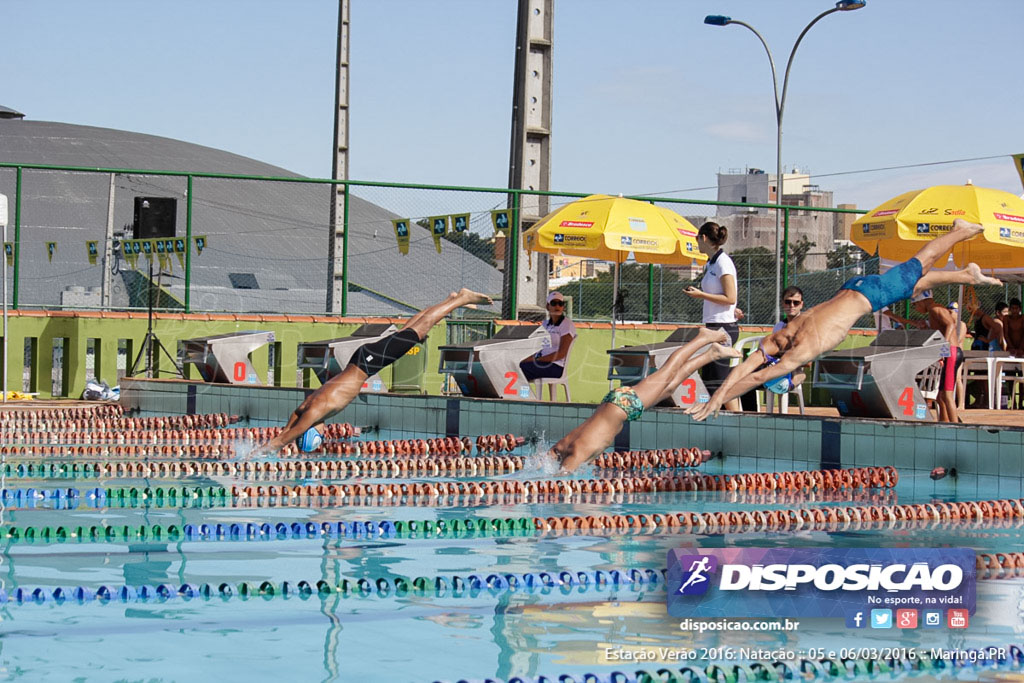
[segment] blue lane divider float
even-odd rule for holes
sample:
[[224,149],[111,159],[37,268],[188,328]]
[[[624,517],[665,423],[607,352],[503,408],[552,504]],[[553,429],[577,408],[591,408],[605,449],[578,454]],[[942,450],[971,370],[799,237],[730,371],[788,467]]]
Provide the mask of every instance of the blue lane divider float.
[[544,572],[517,574],[477,574],[428,577],[390,577],[346,579],[335,585],[322,581],[275,582],[265,581],[258,584],[252,582],[209,584],[170,584],[130,586],[100,586],[95,589],[85,586],[45,588],[41,587],[19,587],[10,592],[0,589],[0,604],[39,605],[48,603],[65,604],[148,602],[164,602],[175,599],[190,600],[269,598],[279,597],[307,599],[313,596],[337,595],[354,598],[421,596],[446,597],[491,597],[510,593],[547,594],[556,590],[563,595],[618,589],[628,589],[634,591],[664,591],[666,570],[634,569],[628,570],[609,570]]
[[923,658],[917,659],[799,659],[787,662],[771,661],[724,665],[692,666],[628,672],[565,674],[555,676],[513,677],[506,680],[490,678],[476,679],[459,679],[456,683],[727,683],[761,681],[844,681],[877,680],[884,674],[887,681],[929,675],[955,678],[966,673],[980,674],[984,672],[1019,671],[1024,667],[1024,648],[1016,643],[958,650],[955,657],[938,659]]
[[8,526],[0,529],[0,540],[22,543],[140,541],[260,541],[294,539],[355,539],[441,537],[451,538],[533,536],[538,533],[533,517],[494,519],[476,518],[451,520],[302,522],[206,524],[163,525],[25,526]]

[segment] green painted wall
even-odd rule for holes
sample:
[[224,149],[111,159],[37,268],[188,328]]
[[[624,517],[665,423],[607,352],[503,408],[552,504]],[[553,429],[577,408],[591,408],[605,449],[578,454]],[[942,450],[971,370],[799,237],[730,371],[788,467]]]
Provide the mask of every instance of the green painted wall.
[[[127,365],[130,367],[141,346],[147,327],[146,319],[105,318],[57,313],[46,316],[11,316],[7,390],[23,390],[23,373],[27,365],[31,367],[29,391],[39,394],[39,398],[51,398],[52,349],[55,339],[64,339],[63,396],[80,397],[87,380],[95,377],[113,386],[118,382],[118,340],[129,339]],[[208,320],[200,316],[157,321],[153,329],[171,355],[177,355],[178,341],[248,330],[272,330],[281,349],[278,382],[281,386],[296,386],[298,344],[303,341],[328,339],[345,336],[364,321],[358,320],[343,323],[325,322],[262,322],[255,320]],[[439,393],[443,378],[437,373],[438,346],[447,338],[444,324],[435,328],[428,338],[423,389],[430,393]],[[269,345],[252,353],[253,364],[262,379],[268,375]],[[159,377],[168,378],[174,375],[162,353],[156,353]],[[93,372],[86,369],[87,348],[92,338],[96,349]],[[38,351],[27,360],[24,353],[26,339],[33,340],[31,346]],[[198,373],[189,365],[185,369],[188,378],[198,379]],[[392,372],[388,368],[382,378],[390,385]],[[423,363],[424,355],[418,354],[408,362]],[[320,384],[311,373],[308,380],[313,388]]]
[[[107,318],[52,311],[49,315],[14,315],[10,320],[8,390],[23,390],[22,377],[26,362],[24,351],[26,338],[38,352],[30,362],[30,391],[38,393],[40,398],[51,398],[52,351],[55,339],[64,339],[63,396],[79,397],[86,381],[93,376],[112,385],[117,383],[118,342],[122,339],[130,340],[127,364],[131,365],[146,333],[146,318]],[[178,341],[246,330],[269,330],[274,332],[281,349],[278,383],[282,386],[296,386],[297,346],[302,341],[328,339],[347,335],[364,321],[356,319],[344,322],[315,322],[240,320],[209,320],[204,316],[176,316],[172,319],[159,319],[154,330],[170,354],[176,354]],[[580,326],[568,367],[573,402],[596,403],[607,391],[608,348],[611,344],[611,330],[606,327],[594,329]],[[438,347],[447,340],[445,324],[434,327],[428,339],[426,356],[411,357],[399,362],[425,365],[422,386],[426,393],[440,395],[443,379],[438,372]],[[664,341],[674,328],[660,329],[649,327],[644,329],[620,328],[616,330],[615,347]],[[253,362],[261,377],[266,377],[270,349],[265,347],[253,353]],[[840,347],[847,348],[867,345],[872,337],[854,333]],[[86,359],[89,340],[95,340],[95,372],[87,372]],[[741,338],[765,333],[760,327],[741,333]],[[384,372],[384,381],[391,385],[391,369]],[[160,377],[170,377],[165,360]],[[308,380],[312,387],[319,384],[312,375]],[[199,378],[193,369],[188,376]]]

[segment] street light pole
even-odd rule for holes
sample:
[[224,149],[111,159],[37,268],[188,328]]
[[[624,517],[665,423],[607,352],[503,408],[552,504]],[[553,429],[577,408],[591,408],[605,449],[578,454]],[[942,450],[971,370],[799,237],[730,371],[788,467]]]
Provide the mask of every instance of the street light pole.
[[835,12],[856,10],[865,6],[867,0],[839,0],[834,8],[821,13],[805,26],[791,49],[787,63],[780,97],[777,74],[774,59],[768,44],[760,33],[752,26],[744,22],[720,15],[707,15],[703,23],[715,26],[740,25],[750,30],[759,40],[767,53],[771,69],[774,94],[777,127],[776,182],[776,212],[775,251],[777,260],[776,271],[775,322],[781,320],[780,304],[782,285],[782,273],[784,269],[788,271],[788,248],[789,240],[787,224],[784,238],[782,225],[783,203],[782,137],[784,110],[789,78],[796,51],[807,32],[821,19]]

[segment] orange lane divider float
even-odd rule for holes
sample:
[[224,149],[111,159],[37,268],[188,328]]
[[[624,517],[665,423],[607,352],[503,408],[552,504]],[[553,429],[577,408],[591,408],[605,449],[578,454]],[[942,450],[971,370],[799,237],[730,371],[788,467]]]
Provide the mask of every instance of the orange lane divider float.
[[676,467],[696,467],[708,461],[712,456],[712,451],[693,448],[651,450],[605,453],[599,454],[594,460],[595,467],[600,468],[631,469],[642,468]]
[[997,522],[1020,522],[1024,517],[1024,501],[1018,499],[955,502],[937,502],[918,504],[854,506],[763,510],[754,511],[692,512],[592,516],[580,517],[575,516],[534,518],[537,530],[543,532],[571,531],[575,529],[638,532],[672,531],[687,533],[730,533],[768,531],[829,530],[851,530],[885,528],[934,528],[934,523]]
[[[432,498],[470,497],[479,498],[501,495],[514,495],[526,498],[556,495],[567,499],[584,494],[622,494],[688,491],[787,490],[796,491],[831,490],[850,490],[862,488],[893,487],[899,476],[893,468],[860,468],[829,471],[830,477],[823,477],[821,471],[742,475],[641,476],[595,479],[504,480],[500,481],[352,484],[330,485],[299,485],[291,487],[231,486],[231,496],[238,498],[270,496],[288,498],[327,497],[341,501],[354,497],[373,496],[387,498],[427,497]],[[373,467],[365,474],[381,476],[402,473],[398,468],[381,471]],[[362,465],[376,465],[376,461],[368,461]]]

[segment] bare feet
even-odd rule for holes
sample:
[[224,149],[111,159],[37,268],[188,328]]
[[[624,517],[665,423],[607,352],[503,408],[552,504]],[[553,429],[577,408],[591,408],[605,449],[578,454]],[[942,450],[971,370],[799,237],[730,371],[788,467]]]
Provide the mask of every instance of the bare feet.
[[974,263],[970,263],[963,269],[972,277],[972,283],[978,285],[1002,286],[1004,284],[1001,281],[995,278],[984,275],[978,265]]
[[459,292],[454,295],[458,299],[463,302],[461,305],[468,308],[475,308],[476,305],[488,305],[493,303],[492,298],[484,294],[473,291],[463,287]]
[[953,221],[951,233],[956,231],[965,230],[970,232],[972,237],[983,232],[984,229],[982,225],[958,218]]
[[730,338],[724,330],[714,330],[702,327],[698,329],[697,335],[695,336],[695,340],[700,340],[706,343],[728,344],[730,342]]
[[[728,358],[738,358],[742,357],[742,352],[729,345],[722,343],[712,343],[705,353],[710,354],[709,359],[713,361]],[[728,336],[723,332],[721,333],[726,336],[726,341],[728,341]]]

